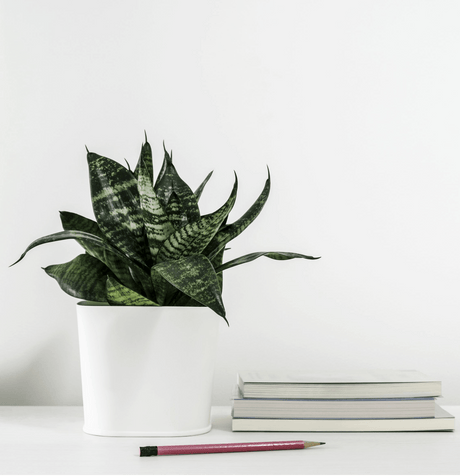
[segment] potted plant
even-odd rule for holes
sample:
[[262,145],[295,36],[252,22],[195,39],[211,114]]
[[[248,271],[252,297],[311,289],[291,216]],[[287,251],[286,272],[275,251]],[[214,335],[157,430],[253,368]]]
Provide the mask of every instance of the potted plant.
[[194,192],[180,177],[165,147],[162,168],[154,181],[152,151],[146,137],[136,166],[134,170],[106,157],[87,151],[92,203],[96,221],[70,212],[60,212],[63,231],[39,238],[30,244],[15,264],[32,249],[42,244],[69,239],[76,240],[85,251],[69,262],[45,267],[45,272],[56,280],[64,292],[83,301],[77,304],[77,309],[85,423],[84,430],[91,434],[147,436],[188,435],[209,431],[214,352],[220,318],[228,323],[222,298],[222,271],[265,256],[277,260],[286,260],[294,258],[317,259],[303,254],[282,252],[256,252],[225,262],[223,258],[227,244],[246,229],[260,213],[269,195],[270,174],[260,195],[246,213],[232,223],[226,223],[236,199],[238,185],[237,176],[227,201],[213,213],[201,215],[198,202],[212,171]]

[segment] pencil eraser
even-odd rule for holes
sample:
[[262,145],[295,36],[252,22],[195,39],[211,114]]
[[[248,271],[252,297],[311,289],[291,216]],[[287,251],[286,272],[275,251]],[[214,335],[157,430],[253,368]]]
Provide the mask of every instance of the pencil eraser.
[[158,454],[158,447],[156,446],[147,446],[145,447],[140,447],[140,455],[141,457],[146,456],[157,456]]

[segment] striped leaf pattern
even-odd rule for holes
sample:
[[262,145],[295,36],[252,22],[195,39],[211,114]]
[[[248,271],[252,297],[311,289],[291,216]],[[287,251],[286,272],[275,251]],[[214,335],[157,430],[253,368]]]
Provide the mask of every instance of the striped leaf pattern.
[[176,193],[174,192],[170,195],[168,203],[165,206],[167,215],[175,230],[179,229],[188,223],[187,216],[186,216],[181,203]]
[[152,150],[150,145],[147,141],[147,136],[146,141],[142,146],[140,156],[134,174],[137,179],[139,177],[140,169],[144,167],[144,174],[147,170],[146,174],[149,178],[151,183],[153,184],[154,180],[153,157]]
[[167,208],[167,213],[176,229],[188,223],[194,222],[200,220],[200,214],[197,202],[197,198],[188,185],[182,180],[174,166],[172,160],[172,156],[165,150],[165,157],[160,175],[155,186],[155,191],[160,199]]
[[[113,273],[121,283],[136,291],[152,298],[155,294],[154,289],[149,277],[149,273],[136,264],[125,257],[115,253],[113,248],[102,247],[99,242],[95,243],[88,240],[77,240],[87,253],[103,262]],[[61,220],[64,230],[76,230],[90,233],[104,240],[104,235],[100,230],[96,222],[74,213],[68,212],[61,212]]]
[[144,250],[145,243],[144,238],[142,214],[140,208],[137,181],[134,175],[124,167],[111,159],[89,152],[87,158],[89,167],[92,202],[93,208],[97,223],[109,242],[132,259],[142,263],[145,255]]
[[33,241],[26,249],[20,257],[12,266],[16,264],[23,259],[28,252],[34,248],[40,245],[64,240],[73,239],[79,242],[83,242],[87,245],[97,245],[115,254],[120,258],[124,260],[128,263],[130,263],[129,259],[119,251],[97,236],[82,231],[74,230],[67,231],[64,231],[45,236]]
[[238,182],[235,174],[235,182],[231,193],[228,199],[224,205],[214,213],[203,216],[200,221],[188,224],[172,234],[163,244],[158,254],[157,262],[161,262],[169,260],[176,260],[195,253],[201,253],[206,247],[218,230],[221,224],[225,219],[233,207],[236,198]]
[[[107,266],[121,282],[140,292],[143,290],[149,294],[153,294],[153,288],[150,283],[146,272],[139,268],[134,268],[129,266],[125,259],[121,259],[119,256],[96,243],[85,240],[77,240],[87,253],[99,260]],[[75,230],[86,232],[98,237],[104,240],[104,236],[96,222],[77,214],[70,212],[60,212],[61,220],[64,230],[68,231]],[[132,277],[136,275],[137,281]],[[145,283],[143,286],[137,283]]]
[[43,244],[72,239],[77,241],[86,252],[67,263],[52,265],[44,268],[47,274],[55,279],[66,293],[77,298],[123,306],[207,306],[227,321],[222,296],[223,271],[255,260],[263,256],[275,260],[288,260],[296,258],[314,260],[318,258],[297,253],[283,252],[254,252],[223,263],[226,244],[245,230],[257,217],[267,201],[270,190],[270,173],[259,196],[246,213],[233,223],[227,224],[229,214],[235,203],[238,187],[237,175],[228,200],[214,213],[201,216],[197,203],[213,172],[208,174],[194,193],[180,177],[166,148],[162,167],[155,182],[151,147],[146,137],[134,172],[111,159],[88,151],[87,157],[89,172],[92,203],[96,221],[71,212],[60,212],[63,231],[42,237],[32,242],[14,264],[22,260],[29,251]]
[[[60,215],[61,222],[64,230],[76,230],[85,232],[96,236],[104,240],[104,236],[98,225],[95,221],[72,212],[62,211],[61,210]],[[80,243],[82,246],[84,244]]]
[[114,255],[126,264],[131,272],[131,275],[136,282],[143,285],[147,297],[152,295],[154,293],[152,284],[148,277],[148,275],[138,264],[131,261],[119,251],[98,237],[85,232],[73,230],[55,233],[51,235],[47,235],[36,240],[29,245],[20,257],[12,266],[21,261],[30,250],[40,245],[64,240],[73,239],[80,243],[84,243],[85,248],[90,248],[94,250],[99,248],[98,255],[102,255],[106,250],[109,255]]
[[142,155],[138,167],[138,189],[140,197],[140,204],[143,215],[144,225],[149,245],[151,258],[156,262],[156,257],[160,248],[163,243],[175,230],[171,222],[155,192],[150,177],[150,171]]
[[90,301],[107,302],[105,289],[106,285],[107,276],[111,274],[109,269],[100,261],[87,254],[81,254],[68,263],[53,265],[44,268],[45,272],[56,280],[63,291],[74,297]]
[[114,279],[109,276],[106,282],[106,291],[107,301],[112,305],[137,306],[159,306],[156,303],[128,288],[119,283]]
[[154,187],[155,191],[160,199],[165,204],[168,202],[170,194],[172,193],[172,184],[170,180],[164,180],[164,177],[167,171],[169,164],[172,164],[172,156],[170,156],[166,149],[164,142],[163,143],[164,155],[164,159],[159,173],[156,180]]

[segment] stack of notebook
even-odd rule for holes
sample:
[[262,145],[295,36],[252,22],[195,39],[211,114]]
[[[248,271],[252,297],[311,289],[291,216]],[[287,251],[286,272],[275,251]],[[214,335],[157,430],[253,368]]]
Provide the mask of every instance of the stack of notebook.
[[232,431],[303,431],[307,432],[320,431],[409,431],[454,430],[454,417],[436,404],[436,397],[441,396],[441,382],[429,378],[417,371],[368,371],[329,375],[325,373],[317,375],[277,375],[252,372],[238,374],[238,385],[233,399],[232,418]]

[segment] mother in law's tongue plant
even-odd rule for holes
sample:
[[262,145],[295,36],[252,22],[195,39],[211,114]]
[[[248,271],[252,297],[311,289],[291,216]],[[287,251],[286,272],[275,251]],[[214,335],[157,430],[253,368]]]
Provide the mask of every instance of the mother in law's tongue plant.
[[151,146],[145,139],[135,171],[106,157],[88,151],[87,156],[95,221],[71,212],[60,212],[63,231],[42,237],[31,243],[16,263],[22,259],[28,251],[39,245],[62,240],[75,239],[86,251],[69,262],[45,267],[45,272],[56,280],[64,291],[73,297],[118,306],[207,306],[227,321],[222,296],[222,274],[224,270],[252,261],[262,256],[277,260],[288,260],[293,258],[318,259],[304,254],[285,252],[254,252],[223,263],[226,245],[246,229],[260,213],[269,195],[270,187],[270,174],[260,195],[251,207],[235,222],[227,224],[227,218],[235,203],[238,185],[236,174],[233,188],[227,201],[213,213],[201,215],[198,204],[202,191],[212,175],[212,171],[194,192],[178,175],[170,154],[166,150],[162,167],[155,181],[154,177]]

